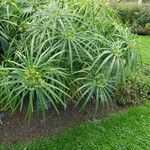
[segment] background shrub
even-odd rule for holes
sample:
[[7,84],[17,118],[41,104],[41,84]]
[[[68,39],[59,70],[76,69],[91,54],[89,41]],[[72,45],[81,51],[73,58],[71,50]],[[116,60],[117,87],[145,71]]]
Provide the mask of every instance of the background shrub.
[[122,86],[118,86],[115,94],[116,96],[116,101],[118,105],[128,105],[137,104],[143,101],[143,99],[145,100],[150,99],[150,92],[149,94],[150,86],[150,67],[147,65],[142,65],[142,67],[140,66],[139,65],[135,72],[126,71],[126,78],[125,82]]
[[122,21],[130,27],[131,27],[131,28],[134,33],[141,34],[148,34],[146,35],[150,34],[149,28],[145,27],[150,23],[150,7],[148,6],[140,5],[136,3],[117,3],[119,4],[114,4],[113,6],[116,11],[117,9],[117,12]]

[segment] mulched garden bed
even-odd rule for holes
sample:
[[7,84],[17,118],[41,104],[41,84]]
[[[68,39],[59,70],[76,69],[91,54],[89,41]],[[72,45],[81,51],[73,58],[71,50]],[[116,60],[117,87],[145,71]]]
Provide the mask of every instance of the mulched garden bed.
[[[79,112],[79,108],[75,108],[73,104],[71,102],[66,110],[63,109],[65,108],[60,108],[60,115],[58,114],[53,110],[49,110],[45,122],[39,113],[35,112],[29,124],[25,119],[26,112],[25,108],[22,112],[17,112],[11,116],[10,116],[8,112],[5,112],[5,115],[3,121],[3,125],[0,125],[0,144],[14,144],[18,142],[23,142],[28,141],[32,139],[47,137],[47,136],[62,132],[66,129],[67,129],[80,123],[88,120],[92,120],[93,118],[93,113],[95,105],[91,103],[87,106],[86,112]],[[97,118],[103,118],[105,117],[111,112],[119,111],[127,107],[118,106],[115,104],[110,104],[108,108],[110,109],[106,109],[106,106],[101,106],[100,110],[97,115]]]

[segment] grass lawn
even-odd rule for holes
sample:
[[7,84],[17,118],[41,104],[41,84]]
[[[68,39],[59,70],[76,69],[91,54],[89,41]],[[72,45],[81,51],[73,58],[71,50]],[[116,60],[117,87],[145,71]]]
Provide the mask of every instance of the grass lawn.
[[[122,112],[110,115],[110,116],[103,120],[96,120],[92,122],[87,122],[83,124],[73,128],[61,134],[56,135],[56,136],[29,142],[24,144],[19,144],[11,147],[10,150],[44,150],[149,150],[150,148],[150,102],[148,102],[140,106],[136,106]],[[150,37],[140,37],[140,52],[142,56],[144,63],[150,63]]]
[[149,150],[150,148],[150,102],[146,102],[148,103],[141,105],[143,106],[138,106],[134,107],[122,112],[114,114],[103,120],[99,120],[92,122],[88,122],[73,128],[69,130],[64,133],[57,135],[51,138],[42,139],[38,141],[34,141],[24,144],[14,145],[16,146],[11,147],[11,150],[67,150]]
[[139,41],[139,46],[138,46],[140,54],[141,54],[143,62],[147,64],[150,64],[150,36],[140,36]]

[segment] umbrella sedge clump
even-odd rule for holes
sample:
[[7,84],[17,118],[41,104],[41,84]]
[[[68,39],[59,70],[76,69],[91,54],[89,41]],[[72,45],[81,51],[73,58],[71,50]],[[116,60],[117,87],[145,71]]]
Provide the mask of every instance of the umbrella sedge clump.
[[59,0],[55,1],[51,0],[46,0],[42,1],[37,0],[33,3],[28,0],[24,1],[6,0],[0,3],[0,16],[0,37],[4,38],[9,45],[9,48],[5,49],[4,52],[3,57],[1,57],[0,79],[0,106],[1,110],[9,109],[15,112],[18,108],[22,109],[28,103],[27,117],[31,117],[37,102],[44,115],[47,108],[47,101],[49,101],[51,105],[58,113],[59,111],[57,106],[61,104],[66,108],[68,97],[73,97],[76,103],[76,105],[80,103],[84,105],[80,106],[84,109],[89,101],[96,101],[95,114],[97,113],[100,104],[107,103],[112,99],[113,94],[116,89],[118,84],[123,83],[126,76],[126,68],[133,70],[136,65],[137,54],[129,39],[133,38],[129,30],[121,25],[121,23],[114,11],[110,7],[99,1],[97,4],[94,0],[88,1],[79,1]]

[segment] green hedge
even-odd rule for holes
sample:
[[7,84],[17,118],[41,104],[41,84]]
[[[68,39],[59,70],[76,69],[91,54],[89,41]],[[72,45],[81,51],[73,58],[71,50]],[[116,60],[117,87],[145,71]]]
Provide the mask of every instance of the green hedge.
[[149,26],[150,20],[150,7],[148,6],[139,5],[136,3],[130,3],[122,4],[124,3],[120,3],[118,4],[114,4],[113,7],[117,12],[123,23],[127,24],[130,28],[131,26],[132,31],[139,34],[150,34],[150,30]]

